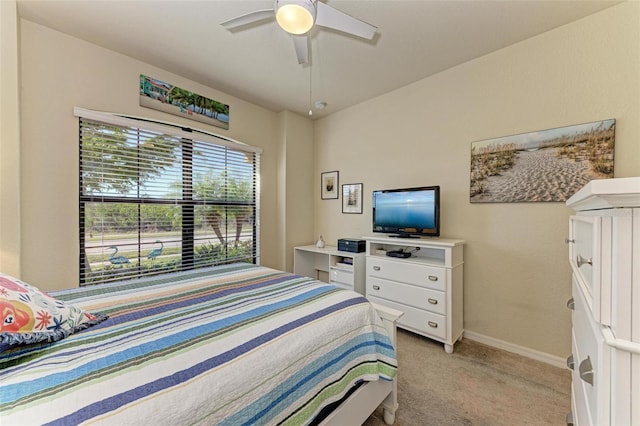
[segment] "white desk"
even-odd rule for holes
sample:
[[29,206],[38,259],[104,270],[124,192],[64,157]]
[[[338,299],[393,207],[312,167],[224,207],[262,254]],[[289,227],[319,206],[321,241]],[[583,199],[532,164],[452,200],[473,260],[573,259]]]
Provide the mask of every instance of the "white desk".
[[300,246],[294,248],[294,273],[316,279],[344,288],[355,291],[363,295],[365,294],[365,253],[356,253],[343,251],[339,251],[336,246],[326,246],[323,248],[319,248],[314,245]]

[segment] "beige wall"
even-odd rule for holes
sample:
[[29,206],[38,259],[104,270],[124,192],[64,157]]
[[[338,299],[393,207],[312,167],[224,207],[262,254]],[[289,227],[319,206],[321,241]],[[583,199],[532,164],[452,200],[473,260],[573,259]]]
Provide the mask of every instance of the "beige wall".
[[0,55],[1,61],[0,84],[0,271],[15,276],[20,276],[20,191],[19,160],[20,156],[19,113],[19,77],[18,20],[15,1],[11,0],[0,1]]
[[293,271],[293,250],[295,246],[308,244],[313,241],[314,221],[314,210],[312,185],[314,173],[313,124],[309,119],[288,111],[279,112],[278,181],[278,191],[277,195],[279,216],[278,218],[280,234],[287,237],[273,241],[266,242],[265,246],[272,250],[277,250],[279,254],[278,258],[280,262],[277,267],[282,270]]
[[[278,146],[284,142],[280,130],[289,131],[287,123],[276,113],[246,102],[133,59],[27,21],[21,20],[22,87],[21,100],[21,151],[20,172],[22,183],[20,224],[22,228],[21,278],[47,290],[78,286],[78,121],[73,115],[73,106],[104,111],[110,111],[165,120],[204,129],[264,149],[261,161],[261,264],[280,268],[284,263],[283,254],[271,246],[276,241],[287,241],[286,231],[295,234],[297,230],[289,225],[285,230],[279,226],[280,208],[277,202],[279,161]],[[139,73],[152,76],[226,103],[230,105],[230,130],[224,130],[138,106]],[[294,121],[303,126],[312,126],[308,119],[292,114],[288,122]],[[305,143],[310,144],[312,133],[309,129]]]
[[287,120],[286,155],[286,233],[287,237],[285,250],[283,254],[286,263],[284,270],[293,271],[293,251],[295,246],[309,244],[317,240],[314,236],[314,195],[311,185],[313,183],[314,165],[313,123],[306,118],[288,112]]
[[340,170],[340,184],[363,182],[365,195],[363,215],[342,215],[340,201],[316,201],[316,234],[323,234],[330,244],[343,237],[360,237],[371,233],[371,190],[378,189],[436,184],[442,185],[442,236],[465,239],[464,329],[483,336],[564,358],[570,351],[570,314],[564,304],[570,296],[570,272],[564,240],[570,210],[559,203],[469,204],[470,145],[473,141],[612,118],[616,119],[615,173],[617,177],[640,176],[640,3],[632,2],[619,5],[579,21],[477,59],[315,122],[316,182],[321,171]]

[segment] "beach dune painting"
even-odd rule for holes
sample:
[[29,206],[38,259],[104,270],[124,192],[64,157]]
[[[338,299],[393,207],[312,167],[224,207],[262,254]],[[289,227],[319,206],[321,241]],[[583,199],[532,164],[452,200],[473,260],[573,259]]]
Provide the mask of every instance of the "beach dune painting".
[[470,189],[470,203],[540,202],[564,202],[592,179],[614,178],[614,168],[615,118],[601,121],[582,124],[473,142],[471,148]]
[[229,129],[229,105],[203,96],[162,81],[140,74],[140,105],[144,107],[150,108],[215,126],[225,129]]

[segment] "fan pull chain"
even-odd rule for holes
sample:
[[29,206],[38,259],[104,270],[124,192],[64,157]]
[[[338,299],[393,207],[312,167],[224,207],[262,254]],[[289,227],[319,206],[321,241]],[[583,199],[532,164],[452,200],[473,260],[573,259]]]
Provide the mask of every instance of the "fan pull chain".
[[309,69],[309,110],[308,115],[311,116],[312,116],[313,113],[312,108],[312,67],[310,64]]

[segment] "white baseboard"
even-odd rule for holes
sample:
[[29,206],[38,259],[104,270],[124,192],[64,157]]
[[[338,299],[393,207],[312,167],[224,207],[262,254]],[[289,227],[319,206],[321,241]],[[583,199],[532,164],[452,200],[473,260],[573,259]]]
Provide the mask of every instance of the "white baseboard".
[[486,345],[527,357],[539,361],[561,368],[566,368],[566,359],[556,356],[514,344],[501,340],[470,331],[466,330],[464,332],[464,337]]

